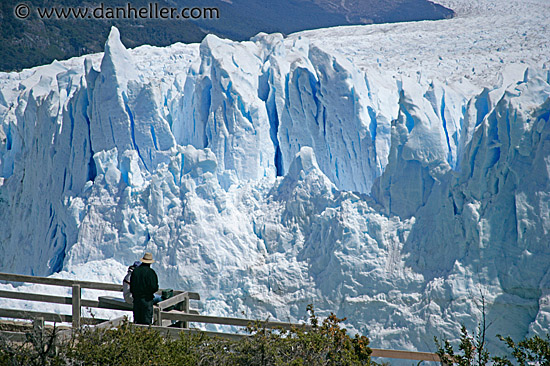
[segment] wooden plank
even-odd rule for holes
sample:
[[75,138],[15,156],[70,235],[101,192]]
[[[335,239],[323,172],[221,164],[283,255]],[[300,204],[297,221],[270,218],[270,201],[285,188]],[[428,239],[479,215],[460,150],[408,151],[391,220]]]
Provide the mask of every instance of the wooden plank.
[[21,332],[5,331],[0,331],[0,338],[10,342],[15,342],[22,343],[26,341],[27,339],[26,333]]
[[[200,300],[200,296],[199,293],[193,292],[188,291],[174,290],[174,295],[178,295],[182,293],[187,292],[188,295],[191,300],[195,300],[199,301]],[[160,294],[162,291],[163,290],[159,290]]]
[[[48,295],[41,294],[27,293],[11,291],[6,291],[0,290],[0,298],[18,299],[21,300],[34,301],[61,304],[72,305],[72,297],[64,297]],[[99,307],[97,300],[92,300],[83,299],[81,302],[81,306],[88,307]]]
[[100,296],[98,299],[98,307],[103,308],[117,310],[132,311],[133,309],[133,305],[126,303],[124,299],[110,296]]
[[[0,272],[0,281],[31,283],[51,285],[57,286],[72,287],[73,284],[79,284],[81,288],[111,291],[122,292],[122,285],[120,284],[85,281],[61,279],[44,277],[4,273]],[[190,299],[193,300],[200,300],[200,295],[195,292],[187,292]],[[175,295],[185,292],[180,290],[174,290]],[[159,289],[159,293],[161,293],[163,289]]]
[[47,295],[31,293],[27,293],[10,291],[6,291],[0,290],[0,297],[4,298],[24,300],[31,301],[35,301],[52,303],[65,304],[71,304],[71,298],[67,297],[63,297]]
[[108,321],[108,319],[95,318],[94,316],[93,318],[87,317],[81,317],[81,324],[94,325],[100,324],[104,322]]
[[103,322],[94,326],[95,329],[107,329],[117,327],[123,323],[123,322],[128,320],[128,316],[123,316],[107,321]]
[[73,328],[77,329],[80,328],[81,324],[81,289],[79,284],[73,284],[72,287],[72,324]]
[[[162,325],[161,323],[159,326],[164,327],[170,327],[172,324],[172,322],[168,320],[161,320]],[[179,326],[178,328],[180,328]]]
[[[237,326],[243,326],[245,327],[257,321],[254,320],[238,318],[222,317],[188,314],[174,310],[169,312],[162,312],[162,318],[168,320],[172,320],[188,322],[208,323],[215,324]],[[267,328],[275,328],[280,327],[287,330],[293,327],[308,329],[311,329],[311,326],[306,324],[294,324],[282,322],[268,321],[259,321],[261,325]]]
[[[158,307],[154,306],[153,309],[153,325],[160,326],[164,325],[163,324],[161,311]],[[135,319],[134,320],[135,322]]]
[[99,302],[96,300],[81,299],[81,306],[84,307],[88,307],[99,308]]
[[[0,318],[25,319],[30,320],[34,320],[38,318],[43,318],[44,321],[58,323],[72,323],[72,315],[51,313],[31,311],[24,310],[4,309],[0,309]],[[106,319],[92,318],[85,318],[81,318],[82,323],[89,324],[97,324],[103,322],[108,320]]]
[[200,299],[200,295],[198,293],[194,292],[187,292],[188,295],[190,300],[195,300],[199,301]]
[[170,327],[151,326],[145,325],[134,324],[133,326],[139,328],[143,328],[147,329],[150,328],[161,333],[161,335],[175,339],[180,338],[180,333],[184,332],[186,334],[203,334],[210,337],[218,337],[226,339],[235,340],[239,340],[246,337],[248,337],[251,335],[244,334],[230,333],[216,332],[204,331],[197,329],[186,329]]
[[181,293],[173,296],[156,304],[159,308],[161,311],[185,301],[188,299],[188,294],[187,292],[183,292]]
[[0,309],[0,317],[6,318],[25,319],[34,320],[32,319],[42,318],[46,321],[61,323],[62,322],[72,322],[72,316],[68,315],[49,313],[32,311],[22,310]]
[[[181,310],[185,313],[190,313],[190,301],[188,297],[187,298],[184,303],[184,308]],[[187,322],[181,322],[181,328],[189,328],[189,323]]]
[[122,291],[122,285],[118,284],[85,281],[71,280],[52,278],[33,276],[12,274],[6,273],[0,273],[0,280],[14,282],[21,282],[41,284],[59,286],[70,287],[74,284],[78,284],[82,288],[95,289],[99,290],[114,291]]
[[438,355],[434,353],[422,352],[417,352],[397,350],[380,349],[372,348],[371,357],[380,357],[397,359],[401,359],[423,361],[429,361],[440,362],[440,359]]
[[42,335],[43,335],[44,331],[45,325],[44,319],[40,317],[33,320],[33,331]]

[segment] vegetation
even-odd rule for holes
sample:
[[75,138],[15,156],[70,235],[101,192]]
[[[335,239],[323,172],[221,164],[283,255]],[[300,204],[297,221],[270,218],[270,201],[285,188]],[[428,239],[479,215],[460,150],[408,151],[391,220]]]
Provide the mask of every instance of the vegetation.
[[[147,365],[170,366],[175,365],[218,365],[267,366],[290,365],[297,366],[378,365],[370,359],[371,351],[368,338],[363,336],[350,337],[340,324],[345,320],[332,315],[320,322],[312,307],[308,306],[310,328],[296,327],[289,330],[277,329],[268,329],[259,321],[249,325],[247,336],[239,340],[232,340],[208,336],[200,332],[191,334],[181,333],[178,339],[170,339],[152,328],[136,327],[128,321],[113,329],[99,329],[91,327],[84,327],[65,337],[57,327],[46,329],[38,327],[26,328],[26,342],[13,342],[0,338],[0,366],[31,365],[57,365],[61,366],[92,365]],[[485,324],[482,319],[473,335],[463,326],[457,352],[448,340],[434,338],[442,365],[474,366],[493,365],[497,366],[526,365],[550,366],[550,335],[527,338],[517,343],[509,337],[498,336],[510,350],[508,355],[491,357],[486,347]]]
[[525,366],[529,365],[546,366],[550,366],[550,337],[547,333],[545,339],[536,335],[516,343],[509,337],[497,336],[501,341],[505,342],[510,351],[513,361],[508,357],[511,355],[497,356],[491,357],[486,348],[485,343],[481,341],[480,333],[478,332],[473,336],[469,334],[465,327],[462,327],[459,348],[459,352],[456,353],[450,343],[445,339],[442,344],[436,337],[435,340],[438,349],[437,353],[445,365],[471,366],[479,366],[491,364],[497,366],[507,366],[516,365]]
[[0,366],[7,365],[160,365],[164,366],[177,365],[303,365],[370,365],[370,356],[369,339],[363,336],[350,337],[340,324],[343,320],[331,315],[320,323],[311,306],[309,308],[311,329],[295,328],[288,331],[266,329],[260,321],[247,327],[250,335],[238,341],[209,337],[202,333],[194,334],[181,334],[179,339],[166,338],[151,328],[137,328],[127,322],[114,329],[106,329],[82,328],[67,340],[63,340],[55,329],[45,333],[30,332],[26,343],[18,345],[7,341],[0,342]]
[[[482,366],[486,365],[505,366],[517,365],[524,366],[530,365],[543,366],[550,366],[550,337],[547,333],[546,340],[536,335],[530,338],[523,340],[516,344],[510,337],[497,336],[501,341],[505,342],[510,351],[510,355],[498,356],[491,357],[486,344],[486,332],[487,328],[486,313],[486,305],[484,293],[481,291],[481,319],[474,334],[470,335],[464,324],[461,329],[461,334],[458,353],[446,338],[441,342],[437,337],[433,337],[438,349],[437,353],[441,360],[443,365],[474,366]],[[511,355],[516,361],[512,362],[509,357]]]
[[[499,336],[500,339],[506,343],[519,366],[531,365],[550,366],[550,337],[548,333],[544,339],[536,335],[530,338],[523,340],[516,344],[510,337],[505,337]],[[514,365],[505,357],[494,357],[495,364],[502,365]]]

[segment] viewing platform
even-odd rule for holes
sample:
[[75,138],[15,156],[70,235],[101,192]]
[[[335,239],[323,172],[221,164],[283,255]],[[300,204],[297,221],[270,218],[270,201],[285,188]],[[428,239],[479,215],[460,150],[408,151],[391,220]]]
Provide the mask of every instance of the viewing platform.
[[[99,328],[109,328],[118,326],[128,319],[128,314],[110,319],[102,319],[98,317],[82,317],[82,307],[128,312],[132,312],[132,305],[126,303],[120,293],[120,297],[109,295],[98,296],[97,300],[91,299],[82,299],[82,289],[90,289],[108,292],[122,292],[122,285],[116,284],[21,275],[0,273],[0,281],[33,284],[67,287],[72,289],[72,297],[66,297],[42,294],[0,290],[0,297],[4,298],[34,302],[71,305],[71,314],[62,314],[51,312],[43,312],[14,309],[0,308],[0,322],[15,324],[14,320],[32,321],[33,327],[43,328],[46,321],[58,324],[71,324],[59,328],[69,337],[73,330],[85,326]],[[163,300],[154,305],[153,316],[153,325],[133,325],[137,327],[150,327],[158,331],[165,336],[177,338],[181,332],[190,333],[201,333],[207,335],[237,340],[251,335],[243,333],[230,333],[206,331],[191,327],[190,323],[225,325],[236,327],[246,327],[258,321],[253,319],[236,318],[201,315],[198,310],[191,307],[191,301],[200,301],[200,295],[196,292],[173,290],[173,296]],[[439,356],[434,353],[372,348],[371,357],[377,357],[423,361],[441,362]],[[272,321],[260,321],[262,326],[266,328],[281,328],[287,330],[293,328],[300,327],[306,330],[311,329],[311,325]],[[0,330],[0,337],[13,342],[24,342],[27,337],[26,332],[22,331]],[[164,290],[159,290],[159,295]]]

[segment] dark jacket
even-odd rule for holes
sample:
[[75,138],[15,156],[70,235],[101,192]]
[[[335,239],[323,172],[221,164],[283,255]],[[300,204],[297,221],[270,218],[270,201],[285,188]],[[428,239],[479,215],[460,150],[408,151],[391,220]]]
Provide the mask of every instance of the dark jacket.
[[154,270],[150,268],[150,265],[142,264],[135,268],[133,272],[131,277],[130,290],[134,299],[139,298],[143,298],[149,301],[154,298],[154,294],[158,289],[158,278]]

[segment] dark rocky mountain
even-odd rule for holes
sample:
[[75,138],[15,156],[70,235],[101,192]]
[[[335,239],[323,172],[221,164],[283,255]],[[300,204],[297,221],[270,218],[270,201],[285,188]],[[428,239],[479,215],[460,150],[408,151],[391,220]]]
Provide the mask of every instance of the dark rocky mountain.
[[[121,31],[121,37],[124,44],[128,47],[135,47],[145,44],[164,46],[177,42],[200,42],[206,34],[195,24],[189,21],[157,19],[110,19],[107,14],[103,14],[103,19],[61,19],[53,17],[49,19],[40,19],[36,11],[37,7],[57,7],[66,9],[79,7],[93,9],[103,3],[105,7],[123,7],[129,4],[128,0],[103,1],[93,2],[74,0],[28,0],[24,2],[30,9],[28,18],[20,19],[15,16],[14,12],[18,4],[22,4],[21,0],[2,0],[0,6],[0,71],[13,71],[49,63],[56,59],[59,60],[90,53],[102,52],[111,26],[117,26]],[[141,7],[147,7],[149,3],[155,3],[161,6],[171,6],[164,1],[132,0],[130,5],[137,9]]]
[[381,0],[311,0],[324,9],[345,15],[347,22],[354,24],[388,23],[408,21],[429,20],[435,20],[452,17],[454,15],[453,11],[433,2],[426,0],[393,0],[389,1]]
[[[178,42],[200,42],[207,33],[214,33],[220,36],[237,40],[245,40],[260,32],[279,32],[286,34],[303,30],[343,25],[439,19],[452,17],[453,11],[425,0],[208,0],[162,0],[158,1],[138,0],[85,1],[71,0],[29,0],[25,2],[30,8],[29,17],[23,20],[15,17],[15,9],[21,0],[2,0],[0,6],[0,71],[12,71],[49,63],[56,59],[60,60],[89,53],[101,52],[111,26],[115,25],[120,29],[123,43],[130,48],[145,44],[163,46]],[[101,5],[107,7],[123,7],[129,4],[134,8],[147,7],[151,4],[181,9],[185,7],[204,7],[215,8],[219,11],[220,19],[204,19],[196,21],[177,19],[123,19],[117,18],[89,19],[61,19],[53,17],[49,19],[39,18],[36,11],[38,7],[60,8],[79,7],[95,8]]]
[[342,25],[349,25],[443,19],[452,17],[455,12],[442,6],[426,0],[278,0],[274,1],[256,0],[191,0],[174,0],[179,6],[193,4],[199,6],[210,6],[217,7],[220,11],[221,16],[219,20],[200,21],[199,24],[207,31],[238,40],[245,40],[260,32],[279,32],[286,34],[304,30],[321,28]]

